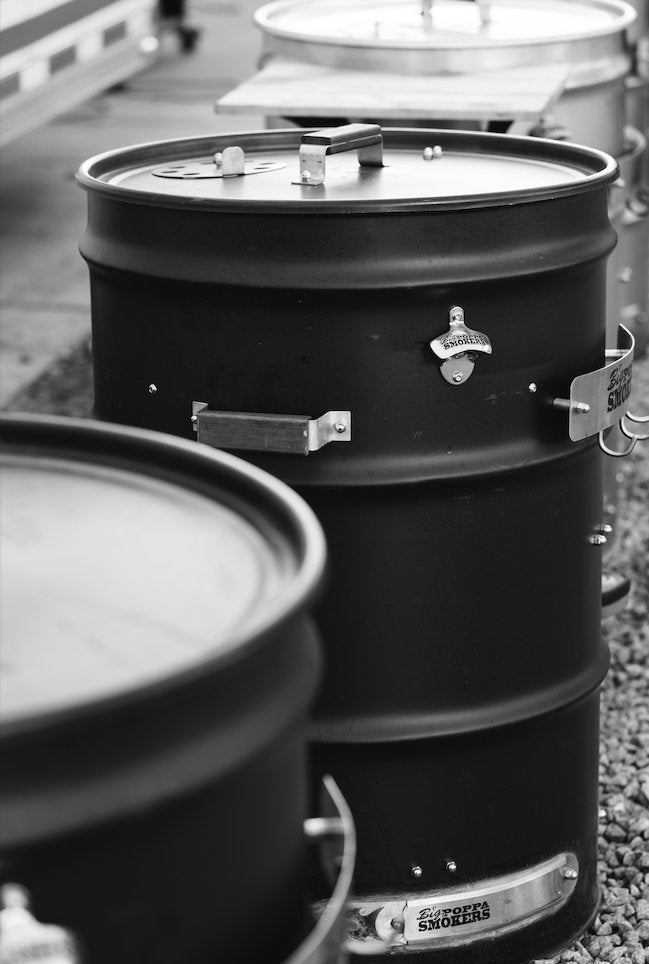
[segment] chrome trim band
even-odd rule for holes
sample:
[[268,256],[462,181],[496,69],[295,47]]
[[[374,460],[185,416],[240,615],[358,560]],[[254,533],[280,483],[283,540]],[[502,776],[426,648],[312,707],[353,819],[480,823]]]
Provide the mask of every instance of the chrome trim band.
[[438,890],[425,895],[390,895],[352,900],[349,905],[347,951],[359,954],[384,951],[390,948],[394,951],[420,950],[423,946],[448,947],[462,946],[483,938],[493,938],[520,928],[554,913],[568,901],[575,888],[579,873],[578,857],[571,853],[562,853],[552,858],[518,872],[465,885],[449,890]]

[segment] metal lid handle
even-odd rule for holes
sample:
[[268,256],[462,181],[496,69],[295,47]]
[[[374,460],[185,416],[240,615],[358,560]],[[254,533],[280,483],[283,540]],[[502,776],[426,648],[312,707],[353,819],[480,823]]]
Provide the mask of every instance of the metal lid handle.
[[325,179],[325,155],[358,149],[358,160],[361,167],[383,167],[383,141],[381,128],[374,124],[349,124],[343,126],[304,134],[299,148],[299,179],[293,183],[309,186],[321,185]]
[[[492,0],[476,0],[479,10],[480,21],[483,28],[488,26],[491,22],[491,4]],[[432,11],[435,0],[422,0],[421,9],[421,13],[424,20],[424,24],[427,29],[432,28]]]

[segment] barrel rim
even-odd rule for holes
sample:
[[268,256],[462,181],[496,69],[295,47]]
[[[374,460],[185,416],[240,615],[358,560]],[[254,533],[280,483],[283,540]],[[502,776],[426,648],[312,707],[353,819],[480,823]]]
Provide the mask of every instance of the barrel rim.
[[617,161],[605,152],[578,144],[548,139],[477,131],[463,131],[428,128],[386,128],[382,128],[386,148],[422,150],[433,141],[447,151],[457,150],[550,162],[571,166],[583,175],[582,179],[536,188],[479,194],[398,199],[342,200],[328,198],[264,199],[202,198],[128,189],[101,179],[126,173],[137,167],[207,156],[236,142],[248,149],[298,148],[302,134],[322,128],[287,128],[239,131],[142,143],[101,153],[84,161],[76,173],[76,183],[91,194],[116,201],[153,207],[228,213],[297,215],[315,213],[361,215],[437,211],[516,206],[538,201],[554,200],[600,189],[615,180],[619,172]]
[[304,0],[274,0],[255,11],[253,21],[256,27],[269,36],[299,44],[312,44],[319,46],[374,49],[379,50],[444,52],[478,50],[487,49],[495,54],[499,49],[521,48],[550,46],[559,43],[572,44],[597,38],[613,36],[629,28],[637,19],[636,10],[624,0],[570,0],[573,2],[616,12],[620,15],[617,21],[606,26],[588,28],[573,35],[548,35],[536,38],[502,38],[487,47],[481,37],[469,37],[444,43],[441,38],[435,38],[437,43],[431,43],[430,37],[419,40],[383,40],[379,38],[363,38],[338,36],[334,34],[322,35],[290,30],[273,25],[272,19],[279,12],[290,12],[291,8],[301,5]]
[[[169,434],[87,419],[12,413],[0,415],[0,451],[32,455],[40,449],[52,454],[54,442],[62,441],[67,447],[54,453],[64,459],[74,453],[69,461],[97,465],[106,463],[97,459],[95,450],[83,443],[93,440],[103,446],[104,454],[137,452],[138,462],[126,470],[138,475],[144,462],[161,470],[155,477],[176,486],[178,474],[195,483],[188,489],[208,497],[198,484],[201,479],[227,487],[244,484],[246,497],[256,494],[255,511],[265,504],[269,518],[279,514],[294,528],[289,541],[295,550],[296,568],[294,576],[252,616],[228,630],[218,651],[174,672],[99,698],[82,699],[70,705],[0,720],[0,742],[35,732],[97,718],[184,691],[194,683],[249,656],[265,645],[266,639],[306,608],[318,591],[324,575],[326,563],[326,547],[324,534],[315,514],[294,490],[275,477],[238,457]],[[172,466],[176,479],[169,479],[168,468]],[[237,502],[242,501],[242,489],[236,491]],[[124,469],[126,463],[122,462],[114,467]],[[216,469],[219,473],[216,479],[210,474]]]

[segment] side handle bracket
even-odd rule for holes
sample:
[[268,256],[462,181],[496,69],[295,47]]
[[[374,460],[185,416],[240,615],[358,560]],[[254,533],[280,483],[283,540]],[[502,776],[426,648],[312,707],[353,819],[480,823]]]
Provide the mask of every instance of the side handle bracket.
[[192,405],[192,422],[198,441],[217,448],[306,455],[320,449],[331,442],[351,442],[351,411],[330,411],[315,419],[304,415],[283,415],[259,413],[227,412],[210,410],[206,402],[194,401]]

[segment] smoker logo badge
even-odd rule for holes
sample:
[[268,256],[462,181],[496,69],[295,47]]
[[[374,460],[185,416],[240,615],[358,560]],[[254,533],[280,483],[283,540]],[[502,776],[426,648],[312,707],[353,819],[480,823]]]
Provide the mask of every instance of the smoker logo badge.
[[620,366],[616,366],[611,369],[610,375],[606,389],[607,393],[607,413],[613,412],[624,404],[631,394],[632,372],[632,363],[624,367]]
[[471,348],[475,348],[491,354],[491,346],[488,338],[480,332],[466,328],[461,333],[449,332],[437,339],[437,343],[441,346],[442,350],[449,355],[453,355],[460,351],[465,351]]
[[486,900],[467,904],[444,908],[435,906],[422,908],[417,915],[418,932],[439,931],[487,920],[491,917],[491,909],[489,904]]

